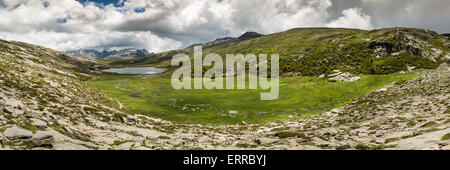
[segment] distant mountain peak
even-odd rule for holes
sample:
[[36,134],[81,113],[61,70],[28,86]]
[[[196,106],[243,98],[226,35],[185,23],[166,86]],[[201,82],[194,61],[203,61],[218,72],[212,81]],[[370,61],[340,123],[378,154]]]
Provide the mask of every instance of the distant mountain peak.
[[187,47],[188,48],[192,48],[195,46],[200,46],[200,45],[206,48],[223,44],[231,44],[249,40],[263,36],[263,35],[256,32],[245,32],[245,33],[238,37],[237,38],[233,37],[227,37],[217,38],[216,40],[209,42],[203,43],[199,43],[193,44]]
[[150,56],[154,54],[155,53],[151,53],[144,49],[130,48],[126,48],[128,49],[124,49],[117,51],[118,50],[114,50],[108,51],[109,50],[104,50],[101,52],[97,50],[91,49],[80,49],[66,52],[72,55],[91,60],[97,60],[101,59],[114,60],[126,59],[139,58]]
[[257,38],[263,36],[263,35],[256,32],[254,32],[248,31],[250,32],[246,32],[240,36],[238,38],[242,40],[245,40]]

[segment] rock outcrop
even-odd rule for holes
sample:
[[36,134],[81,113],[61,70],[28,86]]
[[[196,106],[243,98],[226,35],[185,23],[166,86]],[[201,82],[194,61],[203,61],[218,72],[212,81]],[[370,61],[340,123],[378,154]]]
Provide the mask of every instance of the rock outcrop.
[[334,81],[338,81],[351,82],[356,81],[360,79],[360,77],[347,72],[341,72],[338,70],[334,70],[333,72],[335,73],[328,75],[328,79]]
[[55,139],[53,138],[53,134],[49,132],[45,131],[37,131],[32,137],[27,140],[29,142],[34,146],[37,147],[52,145]]
[[33,135],[34,134],[30,131],[22,128],[16,127],[18,126],[14,126],[10,128],[5,129],[4,136],[11,140],[22,139],[27,139],[32,137]]

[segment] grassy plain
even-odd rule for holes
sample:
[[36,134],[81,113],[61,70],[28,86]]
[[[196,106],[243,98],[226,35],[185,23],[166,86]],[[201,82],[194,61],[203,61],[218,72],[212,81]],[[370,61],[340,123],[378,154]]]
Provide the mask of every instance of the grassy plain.
[[131,75],[105,74],[94,80],[86,82],[88,85],[100,91],[113,100],[120,102],[129,112],[149,115],[172,121],[183,123],[218,124],[234,124],[244,121],[250,123],[280,122],[289,119],[299,119],[303,117],[315,114],[341,106],[351,101],[355,98],[377,90],[390,83],[403,81],[417,77],[416,74],[363,75],[360,75],[362,79],[355,82],[329,82],[326,78],[306,77],[280,78],[280,86],[279,99],[271,101],[264,101],[260,100],[260,93],[269,91],[267,90],[252,90],[248,89],[242,90],[229,90],[217,89],[209,90],[205,89],[197,90],[178,90],[172,89],[170,78],[156,78],[143,75]]

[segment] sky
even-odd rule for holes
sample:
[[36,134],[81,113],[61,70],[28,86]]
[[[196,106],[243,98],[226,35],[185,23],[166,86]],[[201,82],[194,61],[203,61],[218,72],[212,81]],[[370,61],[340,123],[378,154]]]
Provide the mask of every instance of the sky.
[[236,37],[247,31],[254,31],[264,34],[268,34],[299,27],[337,27],[367,29],[373,29],[397,26],[423,28],[442,33],[450,33],[450,0],[109,0],[0,0],[0,39],[20,41],[31,43],[62,51],[81,49],[114,50],[126,48],[135,48],[146,49],[152,52],[160,52],[187,47],[192,44],[210,41],[223,37],[231,36]]

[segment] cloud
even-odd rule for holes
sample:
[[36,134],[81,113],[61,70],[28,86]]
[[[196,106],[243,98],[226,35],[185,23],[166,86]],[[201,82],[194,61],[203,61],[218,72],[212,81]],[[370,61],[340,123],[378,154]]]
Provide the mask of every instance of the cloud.
[[371,16],[373,25],[377,28],[398,26],[409,27],[414,27],[428,29],[442,33],[450,32],[450,23],[448,19],[450,15],[450,0],[360,0],[361,6],[366,14]]
[[427,6],[420,0],[304,0],[160,0],[132,0],[120,1],[121,5],[114,4],[104,5],[91,2],[81,3],[75,0],[0,0],[0,39],[17,40],[45,46],[59,50],[71,50],[80,48],[115,49],[132,47],[139,48],[144,48],[150,51],[158,52],[185,47],[194,43],[210,41],[220,37],[231,36],[238,36],[247,31],[256,31],[264,34],[282,31],[297,27],[343,27],[367,29],[399,25],[430,28],[441,31],[450,29],[445,16],[449,16],[449,1],[443,0],[429,0]]
[[327,27],[337,27],[354,28],[367,29],[371,29],[372,26],[371,21],[371,17],[362,13],[362,10],[359,8],[349,8],[351,9],[347,9],[342,12],[343,16],[336,19],[327,24]]
[[108,31],[88,33],[69,33],[45,31],[40,31],[38,32],[29,32],[25,34],[17,33],[0,32],[0,38],[4,39],[28,42],[35,44],[40,44],[46,47],[65,51],[67,50],[88,48],[101,50],[106,49],[136,48],[151,49],[154,51],[163,51],[169,49],[174,49],[179,48],[182,44],[178,41],[170,39],[158,37],[150,32],[124,32]]

